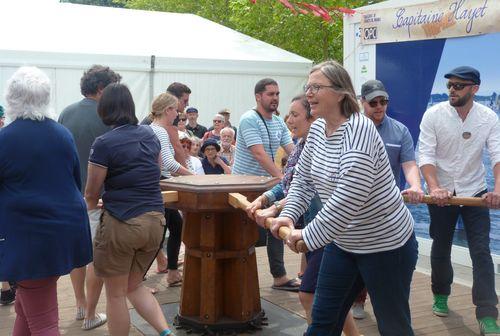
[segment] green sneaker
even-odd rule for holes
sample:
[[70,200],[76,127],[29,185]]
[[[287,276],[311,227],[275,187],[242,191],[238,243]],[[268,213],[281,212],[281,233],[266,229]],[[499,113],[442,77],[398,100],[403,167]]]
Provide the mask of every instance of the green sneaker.
[[448,297],[449,296],[445,295],[434,294],[434,303],[432,309],[434,314],[437,316],[443,317],[447,317],[449,312],[447,301],[448,301]]
[[480,335],[487,336],[500,336],[500,328],[497,324],[496,319],[492,317],[485,317],[478,320],[480,331]]

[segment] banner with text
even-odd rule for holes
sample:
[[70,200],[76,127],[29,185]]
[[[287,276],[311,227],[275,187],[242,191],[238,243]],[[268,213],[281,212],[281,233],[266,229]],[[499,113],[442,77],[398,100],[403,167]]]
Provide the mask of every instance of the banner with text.
[[359,11],[361,18],[361,35],[363,44],[371,44],[406,41],[478,35],[487,33],[500,32],[500,0],[440,0],[431,3],[369,11]]

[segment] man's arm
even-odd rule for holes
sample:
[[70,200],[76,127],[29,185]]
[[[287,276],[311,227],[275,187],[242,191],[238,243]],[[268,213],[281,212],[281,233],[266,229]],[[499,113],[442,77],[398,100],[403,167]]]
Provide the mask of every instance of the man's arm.
[[187,168],[187,158],[185,154],[179,139],[178,132],[178,130],[176,126],[168,126],[166,129],[170,139],[170,141],[174,149],[175,154],[174,156],[176,161],[180,163],[183,166]]
[[421,185],[420,173],[415,160],[405,162],[401,163],[405,178],[409,185],[409,188],[403,191],[402,194],[408,196],[410,203],[419,203],[422,201],[424,194],[422,190]]
[[495,183],[494,189],[492,192],[488,192],[482,196],[486,204],[489,208],[500,208],[500,162],[494,165],[493,171]]
[[260,165],[261,167],[274,177],[278,177],[281,179],[283,176],[280,170],[276,166],[272,160],[268,155],[264,149],[264,146],[261,144],[255,144],[257,145],[250,146],[249,149],[255,159]]
[[445,189],[440,187],[437,177],[436,169],[435,165],[427,164],[420,167],[423,176],[427,184],[429,194],[432,198],[436,200],[438,206],[444,206],[447,204],[447,200],[451,197],[451,192]]

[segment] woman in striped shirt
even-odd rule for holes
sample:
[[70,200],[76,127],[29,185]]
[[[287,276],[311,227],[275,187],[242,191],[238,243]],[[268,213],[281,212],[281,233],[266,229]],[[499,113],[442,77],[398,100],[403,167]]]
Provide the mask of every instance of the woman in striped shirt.
[[[152,122],[150,126],[160,141],[161,147],[162,178],[170,178],[172,173],[176,175],[193,175],[193,173],[175,160],[174,155],[174,150],[167,132],[166,128],[172,125],[177,115],[177,98],[169,93],[163,93],[156,97],[152,104],[150,115]],[[178,269],[178,259],[181,243],[182,223],[182,219],[178,210],[165,208],[165,214],[166,224],[169,231],[169,235],[167,243],[167,257],[163,254],[163,249],[160,249],[156,259],[157,261],[157,273],[167,273],[167,277],[166,281],[169,286],[175,286],[180,284],[182,277]]]
[[[408,301],[411,281],[417,258],[417,244],[413,231],[413,220],[396,185],[383,143],[373,123],[359,113],[359,107],[349,75],[338,62],[327,61],[312,68],[305,90],[313,115],[319,118],[311,127],[305,147],[298,162],[285,207],[278,218],[274,220],[272,231],[276,234],[280,226],[289,226],[293,231],[287,239],[288,246],[296,252],[296,241],[303,239],[310,251],[326,246],[319,275],[312,312],[312,322],[306,335],[341,335],[345,318],[357,294],[366,286],[371,298],[381,335],[413,335]],[[306,210],[315,193],[319,194],[324,206],[304,230],[294,230],[293,225]]]

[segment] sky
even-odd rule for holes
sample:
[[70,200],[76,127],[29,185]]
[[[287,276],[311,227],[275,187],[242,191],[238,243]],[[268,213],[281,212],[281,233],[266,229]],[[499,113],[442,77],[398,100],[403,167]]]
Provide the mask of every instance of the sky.
[[432,94],[441,93],[447,93],[445,74],[455,67],[466,65],[476,68],[481,73],[481,86],[478,95],[489,95],[493,92],[500,92],[500,62],[498,61],[500,54],[500,33],[489,34],[470,37],[452,38],[447,39],[445,45],[432,90]]

